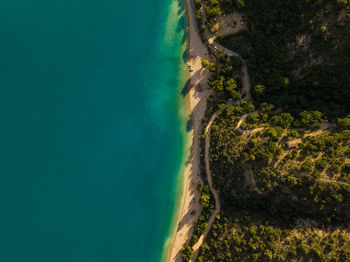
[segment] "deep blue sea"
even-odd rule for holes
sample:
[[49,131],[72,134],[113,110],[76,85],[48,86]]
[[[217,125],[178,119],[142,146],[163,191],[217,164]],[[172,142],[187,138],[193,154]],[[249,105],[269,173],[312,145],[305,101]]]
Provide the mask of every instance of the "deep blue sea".
[[123,261],[153,262],[161,260],[174,211],[179,173],[184,149],[184,123],[179,112],[184,105],[181,97],[184,51],[183,47],[186,41],[185,20],[182,3],[172,0],[125,1],[118,0],[0,0],[0,249],[0,262],[59,262],[80,261],[86,262]]

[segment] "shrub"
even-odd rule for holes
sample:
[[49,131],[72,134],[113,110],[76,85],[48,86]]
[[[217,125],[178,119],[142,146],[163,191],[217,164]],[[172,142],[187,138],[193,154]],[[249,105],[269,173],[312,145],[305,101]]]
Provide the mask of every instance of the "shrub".
[[209,61],[207,59],[203,59],[202,62],[201,61],[203,67],[206,68],[209,66]]
[[188,261],[190,261],[193,255],[193,250],[191,246],[187,246],[183,248],[182,251],[182,256],[183,260],[187,262]]

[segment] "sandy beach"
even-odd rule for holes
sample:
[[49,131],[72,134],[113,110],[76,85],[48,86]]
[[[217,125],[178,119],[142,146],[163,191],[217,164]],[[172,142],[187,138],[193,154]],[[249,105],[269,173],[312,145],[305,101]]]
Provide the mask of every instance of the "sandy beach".
[[188,84],[188,88],[187,99],[188,99],[192,125],[191,133],[192,141],[190,151],[190,155],[185,168],[184,190],[182,202],[182,207],[178,219],[175,236],[169,254],[168,261],[181,261],[181,248],[187,243],[191,236],[193,231],[193,226],[201,212],[201,207],[198,201],[200,196],[196,186],[202,183],[199,171],[200,160],[199,156],[200,152],[199,141],[199,137],[201,130],[201,124],[206,108],[207,100],[211,92],[207,83],[208,69],[202,68],[201,62],[203,58],[208,58],[208,51],[206,46],[202,43],[194,15],[195,14],[194,5],[192,0],[186,0],[186,5],[188,21],[188,62],[192,65],[194,70],[190,74]]

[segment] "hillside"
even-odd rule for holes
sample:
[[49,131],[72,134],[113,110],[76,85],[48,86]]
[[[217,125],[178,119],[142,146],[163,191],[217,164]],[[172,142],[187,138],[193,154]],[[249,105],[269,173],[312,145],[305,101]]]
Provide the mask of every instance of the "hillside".
[[[241,10],[245,13],[250,30],[241,32],[249,52],[243,50],[242,54],[248,61],[253,87],[254,98],[258,101],[264,101],[272,103],[277,107],[282,107],[290,111],[311,110],[318,110],[333,118],[346,115],[350,110],[350,82],[350,17],[349,2],[345,0],[296,0],[288,0],[284,1],[274,0],[244,0],[240,0]],[[232,46],[238,41],[242,41],[238,34],[233,36],[223,37],[222,42]]]
[[[215,92],[208,105],[202,139],[202,171],[204,182],[210,184],[201,188],[202,196],[200,202],[204,208],[191,239],[183,251],[183,259],[188,262],[192,257],[196,261],[350,261],[350,42],[350,3],[346,0],[236,0],[196,1],[197,17],[204,42],[209,42],[208,47],[211,53],[211,59],[207,65],[210,73],[208,84]],[[221,209],[213,224],[207,224],[218,205]],[[206,236],[197,252],[196,242]],[[218,194],[219,200],[214,199],[213,195]],[[249,74],[249,82],[244,78]]]

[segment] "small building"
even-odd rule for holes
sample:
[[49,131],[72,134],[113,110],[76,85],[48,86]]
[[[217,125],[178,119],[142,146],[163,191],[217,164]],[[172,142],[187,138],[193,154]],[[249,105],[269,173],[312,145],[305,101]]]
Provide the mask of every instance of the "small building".
[[289,149],[291,149],[296,147],[300,144],[302,143],[301,139],[297,139],[295,140],[287,141],[286,144]]

